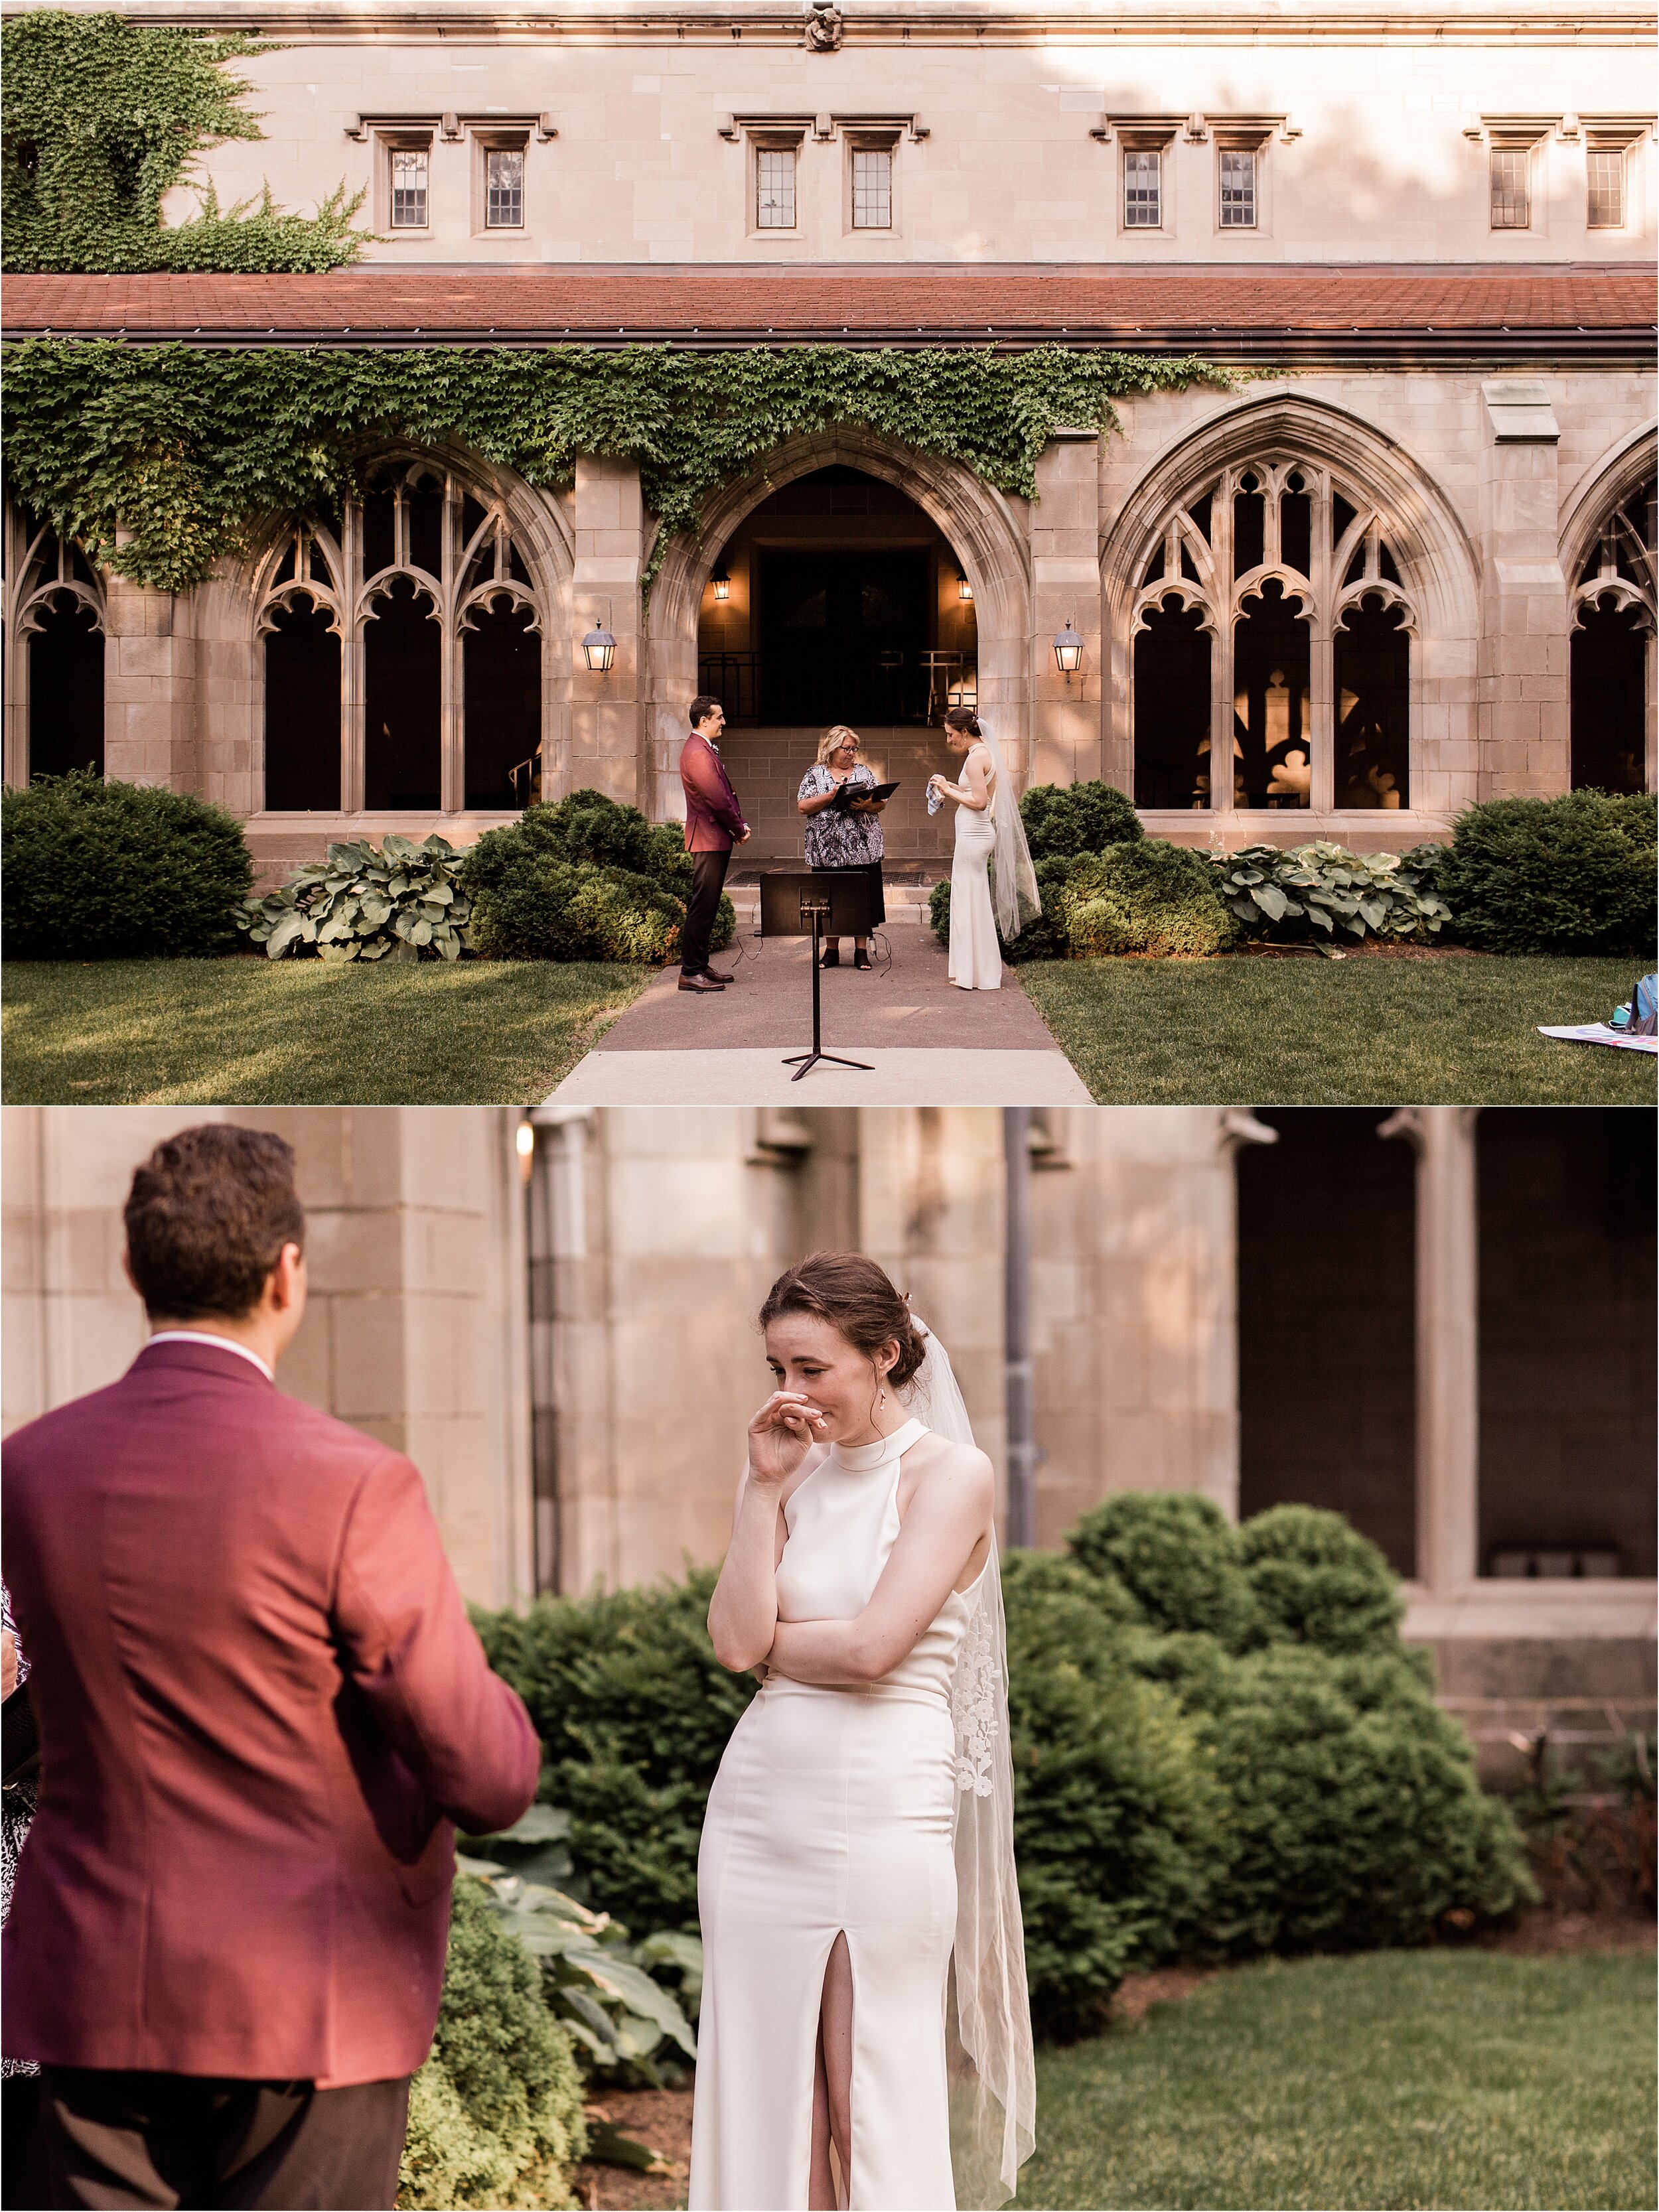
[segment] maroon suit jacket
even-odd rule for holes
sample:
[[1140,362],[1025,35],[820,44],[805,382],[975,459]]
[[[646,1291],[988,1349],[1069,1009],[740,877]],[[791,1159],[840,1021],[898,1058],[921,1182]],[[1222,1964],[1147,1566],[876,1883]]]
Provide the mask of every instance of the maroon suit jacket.
[[685,846],[688,852],[730,852],[735,840],[742,836],[747,827],[738,798],[714,747],[694,731],[683,746],[678,767],[686,802]]
[[410,2074],[426,2057],[441,1994],[456,1822],[481,1833],[513,1823],[533,1798],[540,1757],[532,1724],[515,1693],[489,1669],[452,1577],[417,1471],[404,1456],[279,1391],[234,1350],[173,1342],[149,1346],[119,1382],[32,1422],[5,1445],[3,1560],[43,1744],[37,1813],[22,1854],[3,1942],[6,2054],[70,2066],[350,2084]]

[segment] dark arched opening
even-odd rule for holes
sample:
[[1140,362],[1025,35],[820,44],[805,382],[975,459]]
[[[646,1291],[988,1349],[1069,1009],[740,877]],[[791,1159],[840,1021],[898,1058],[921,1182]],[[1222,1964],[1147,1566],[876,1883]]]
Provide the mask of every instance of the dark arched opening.
[[337,811],[341,804],[341,639],[330,626],[330,611],[307,600],[292,600],[274,610],[265,640],[264,807],[273,811]]
[[541,637],[534,629],[532,609],[503,595],[490,605],[473,609],[463,632],[465,749],[465,805],[469,809],[504,810],[523,805],[537,794],[541,728]]
[[1632,605],[1620,606],[1611,593],[1583,608],[1571,644],[1571,786],[1627,793],[1644,789],[1647,629],[1643,609]]
[[369,811],[437,811],[441,805],[441,637],[429,597],[407,576],[398,575],[377,598],[364,631],[365,724],[365,805]]
[[1205,808],[1212,805],[1209,760],[1212,727],[1211,637],[1203,629],[1203,612],[1172,594],[1146,613],[1146,626],[1134,637],[1134,802],[1146,809]]
[[1348,610],[1333,642],[1335,718],[1334,802],[1339,810],[1409,807],[1409,644],[1403,609],[1373,592]]
[[1269,578],[1245,602],[1245,611],[1235,630],[1234,665],[1235,805],[1241,808],[1300,809],[1310,805],[1310,636],[1309,625],[1278,578]]
[[105,641],[95,610],[84,600],[64,591],[38,611],[29,640],[29,762],[31,779],[89,768],[100,776],[104,771],[104,682]]

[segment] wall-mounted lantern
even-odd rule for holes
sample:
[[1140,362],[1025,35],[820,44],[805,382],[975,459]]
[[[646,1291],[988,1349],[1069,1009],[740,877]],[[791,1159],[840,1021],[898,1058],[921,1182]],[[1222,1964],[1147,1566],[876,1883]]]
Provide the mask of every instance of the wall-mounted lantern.
[[963,603],[971,603],[974,597],[973,587],[964,571],[959,568],[957,579],[958,599]]
[[581,641],[588,668],[592,672],[607,673],[612,666],[617,647],[617,638],[605,629],[597,628],[586,634]]
[[1067,680],[1080,668],[1083,653],[1083,641],[1067,617],[1064,629],[1054,636],[1053,643],[1057,665]]
[[718,603],[728,601],[730,594],[730,582],[729,573],[722,562],[714,569],[711,579],[714,597]]

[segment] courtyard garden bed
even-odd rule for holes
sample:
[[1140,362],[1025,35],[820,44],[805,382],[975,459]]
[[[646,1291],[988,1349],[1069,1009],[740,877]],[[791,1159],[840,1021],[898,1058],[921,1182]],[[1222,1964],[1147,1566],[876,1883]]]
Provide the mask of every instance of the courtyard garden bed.
[[652,977],[648,968],[606,963],[381,963],[373,966],[249,958],[109,960],[88,963],[7,962],[4,978],[5,1103],[301,1104],[409,1103],[531,1104],[543,1100]]

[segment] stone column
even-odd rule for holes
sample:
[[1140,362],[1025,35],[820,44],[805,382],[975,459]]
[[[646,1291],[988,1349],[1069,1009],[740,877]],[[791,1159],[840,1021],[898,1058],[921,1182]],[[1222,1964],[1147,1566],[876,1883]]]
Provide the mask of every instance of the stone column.
[[151,590],[112,571],[106,580],[105,768],[108,778],[188,793],[200,787],[197,721],[197,653],[191,596]]
[[[574,500],[574,562],[571,586],[570,714],[567,788],[592,787],[621,802],[651,809],[653,796],[642,698],[640,580],[645,556],[645,518],[637,467],[628,461],[578,457]],[[617,640],[613,665],[603,675],[589,670],[580,640],[592,628],[608,629]]]
[[1477,683],[1480,797],[1555,794],[1570,787],[1570,649],[1565,582],[1559,563],[1558,438],[1549,382],[1489,380],[1480,386],[1480,506],[1483,554],[1482,611]]
[[1451,1595],[1478,1576],[1479,1317],[1478,1236],[1475,1136],[1477,1108],[1427,1107],[1402,1109],[1381,1125],[1380,1136],[1405,1136],[1417,1153],[1416,1292],[1417,1397],[1417,1580],[1430,1596]]
[[[1101,581],[1099,569],[1099,438],[1095,431],[1061,431],[1053,435],[1036,464],[1038,497],[1030,511],[1033,597],[1031,757],[1027,783],[1066,783],[1103,774]],[[1052,641],[1069,620],[1084,641],[1082,666],[1068,681],[1057,667]]]

